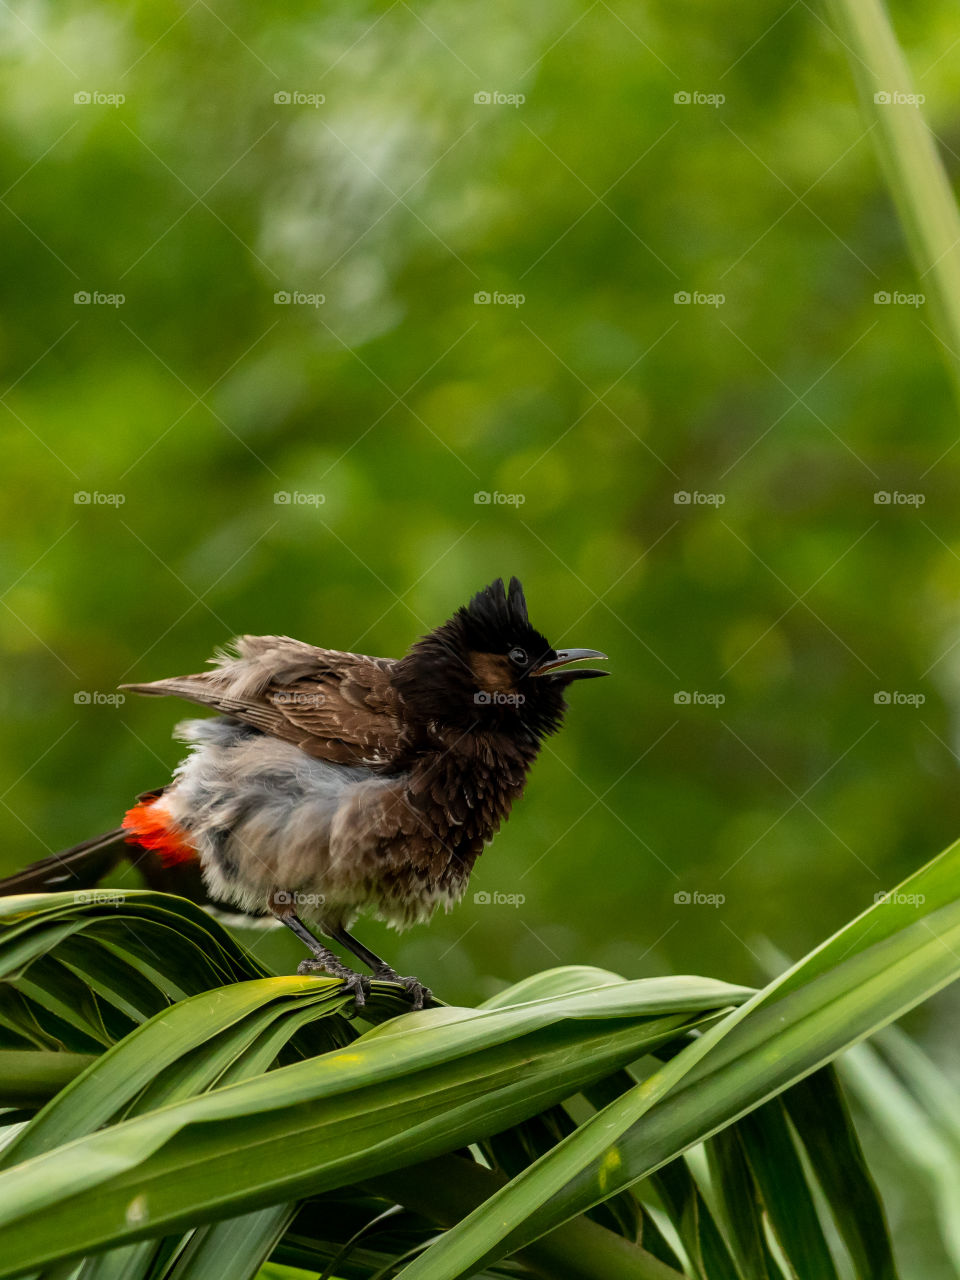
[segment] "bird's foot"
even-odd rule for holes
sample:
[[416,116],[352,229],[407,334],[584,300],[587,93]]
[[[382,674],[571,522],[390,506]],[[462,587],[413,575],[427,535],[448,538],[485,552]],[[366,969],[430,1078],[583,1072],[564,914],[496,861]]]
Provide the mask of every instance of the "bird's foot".
[[333,963],[324,959],[316,958],[309,958],[300,962],[297,972],[301,975],[320,973],[343,980],[344,990],[353,995],[357,1009],[365,1005],[369,989],[370,979],[337,962]]
[[415,977],[398,975],[390,966],[383,966],[374,969],[373,979],[398,985],[411,997],[414,1009],[422,1009],[425,1004],[433,1002],[432,992]]

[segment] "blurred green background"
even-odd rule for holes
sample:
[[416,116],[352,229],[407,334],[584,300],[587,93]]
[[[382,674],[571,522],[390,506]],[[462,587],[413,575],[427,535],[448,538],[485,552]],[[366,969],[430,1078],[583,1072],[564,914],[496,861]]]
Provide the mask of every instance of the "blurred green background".
[[[960,694],[960,447],[949,383],[913,272],[844,55],[819,9],[803,3],[682,7],[661,3],[286,5],[195,3],[27,5],[4,10],[2,325],[5,532],[0,583],[2,868],[8,871],[115,823],[132,795],[163,782],[179,756],[169,731],[184,711],[172,702],[99,703],[122,681],[192,671],[236,632],[286,633],[323,645],[395,656],[496,575],[520,575],[536,623],[554,642],[605,649],[614,679],[573,689],[567,728],[547,745],[523,802],[477,868],[467,899],[449,916],[398,940],[369,923],[359,935],[449,998],[469,1000],[554,963],[591,962],[634,976],[686,970],[757,982],[761,936],[798,957],[960,833],[957,717]],[[892,11],[949,170],[960,168],[956,7],[931,1]],[[268,963],[292,965],[296,947],[264,933],[252,942]],[[926,1012],[913,1027],[935,1046],[949,1031]],[[474,902],[474,892],[524,894],[522,907]]]

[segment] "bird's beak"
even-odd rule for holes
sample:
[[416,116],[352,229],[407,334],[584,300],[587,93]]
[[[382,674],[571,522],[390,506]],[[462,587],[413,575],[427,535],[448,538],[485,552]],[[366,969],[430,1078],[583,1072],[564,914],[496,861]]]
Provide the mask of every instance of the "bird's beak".
[[[551,674],[571,663],[586,659],[595,659],[606,660],[608,655],[596,650],[584,648],[557,651],[555,657],[541,661],[528,673],[532,678]],[[567,680],[571,680],[604,676],[610,672],[591,669],[579,669],[564,674]]]

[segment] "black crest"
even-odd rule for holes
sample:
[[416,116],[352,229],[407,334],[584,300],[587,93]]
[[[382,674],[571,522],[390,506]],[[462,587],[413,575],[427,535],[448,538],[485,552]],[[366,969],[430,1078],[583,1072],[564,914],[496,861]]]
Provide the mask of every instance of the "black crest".
[[[511,577],[509,589],[505,589],[503,579],[499,578],[476,594],[467,605],[458,610],[456,617],[460,622],[468,645],[477,651],[494,653],[504,651],[512,644],[528,639],[532,629],[529,622],[526,602],[522,586],[517,577]],[[550,647],[539,633],[535,633],[543,650]]]

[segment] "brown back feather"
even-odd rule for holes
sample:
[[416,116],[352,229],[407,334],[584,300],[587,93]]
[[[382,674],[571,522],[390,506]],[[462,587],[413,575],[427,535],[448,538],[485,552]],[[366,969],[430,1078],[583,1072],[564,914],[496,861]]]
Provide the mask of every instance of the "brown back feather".
[[292,742],[313,757],[337,763],[389,767],[401,753],[404,743],[399,701],[390,679],[395,661],[319,648],[287,637],[240,637],[235,641],[235,653],[219,652],[212,671],[140,684],[122,685],[123,689],[147,695],[180,697],[226,714],[281,740]]

